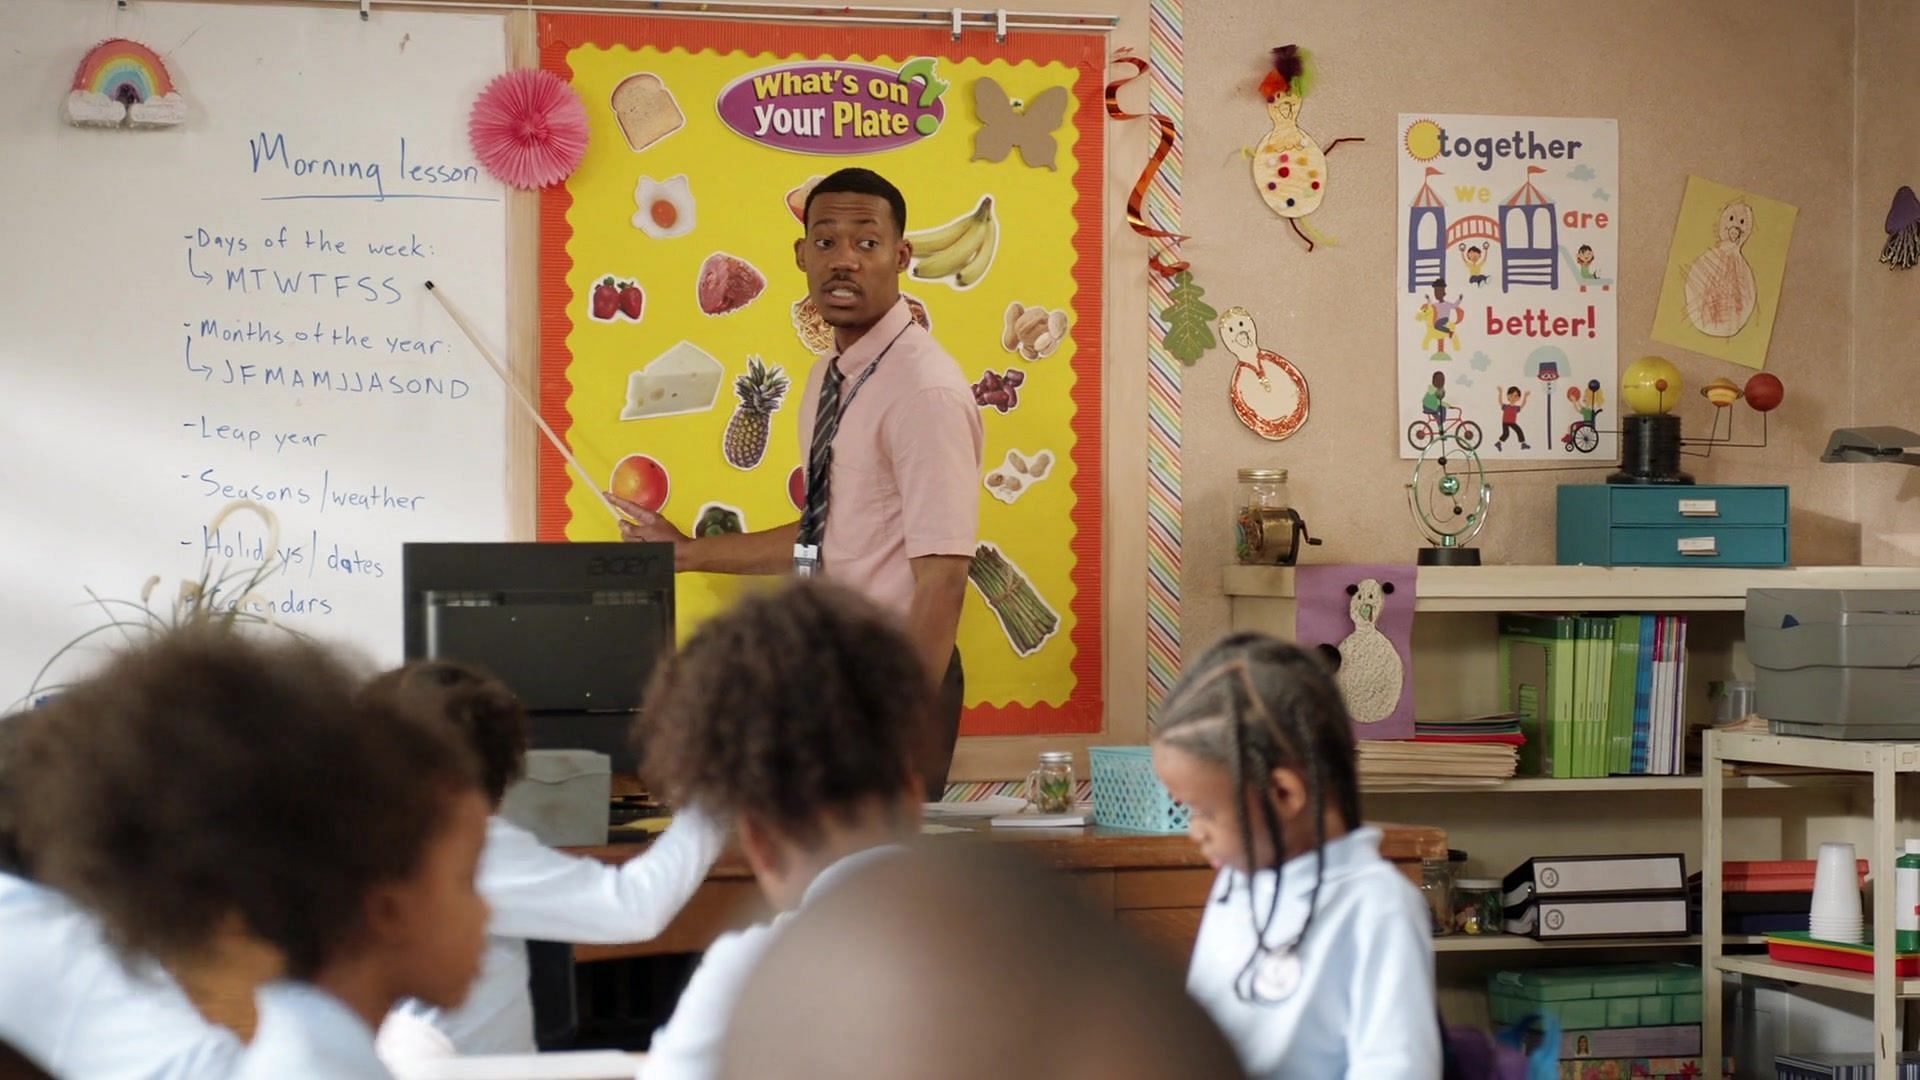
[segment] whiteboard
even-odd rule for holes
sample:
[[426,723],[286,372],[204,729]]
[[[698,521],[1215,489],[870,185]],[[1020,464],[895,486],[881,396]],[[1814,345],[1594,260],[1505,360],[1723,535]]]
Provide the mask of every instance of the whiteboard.
[[[379,11],[365,23],[354,9],[140,2],[119,13],[111,0],[6,0],[0,14],[0,346],[0,710],[19,699],[61,644],[107,621],[87,595],[134,602],[151,574],[163,577],[153,604],[164,611],[180,580],[266,561],[276,569],[250,606],[319,639],[348,643],[384,664],[401,658],[400,544],[408,540],[498,540],[507,538],[505,389],[421,284],[430,277],[456,301],[497,357],[505,339],[506,198],[470,155],[464,129],[472,99],[507,63],[501,17]],[[61,112],[79,61],[96,42],[116,36],[139,40],[161,55],[190,112],[180,127],[146,131],[73,128]],[[234,495],[258,498],[281,517],[279,551],[267,551],[256,519],[241,516],[214,534],[206,525]],[[99,659],[74,654],[53,679]]]

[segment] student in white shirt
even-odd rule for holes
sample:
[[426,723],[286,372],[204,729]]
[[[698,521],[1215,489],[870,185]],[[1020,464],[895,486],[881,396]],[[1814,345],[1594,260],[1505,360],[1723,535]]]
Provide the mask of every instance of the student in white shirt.
[[483,787],[492,809],[477,887],[491,909],[486,954],[465,1005],[449,1011],[414,1001],[403,1002],[383,1026],[377,1043],[384,1059],[394,1065],[434,1054],[420,1049],[418,1028],[410,1035],[404,1016],[428,1023],[446,1038],[441,1055],[533,1053],[536,1049],[527,946],[528,939],[585,944],[613,944],[648,940],[663,931],[702,882],[725,842],[725,831],[712,818],[693,807],[682,809],[669,829],[637,857],[618,867],[556,851],[496,813],[509,785],[524,772],[529,722],[523,706],[504,683],[475,667],[439,660],[416,662],[381,675],[369,685],[368,694],[403,694],[425,711],[443,717],[480,760]]
[[30,724],[57,717],[37,715],[0,719],[0,1041],[52,1075],[119,1080],[217,1080],[231,1073],[242,1046],[235,1034],[206,1020],[167,973],[150,964],[133,971],[108,945],[96,920],[60,893],[30,881],[18,851],[10,808],[9,768]]
[[718,1075],[724,1033],[740,990],[762,952],[795,916],[875,860],[884,859],[918,834],[923,786],[913,765],[923,740],[932,737],[932,691],[914,647],[891,617],[851,592],[819,582],[801,582],[745,601],[704,625],[677,655],[658,669],[641,714],[639,740],[648,785],[676,805],[697,804],[737,821],[742,851],[768,901],[779,914],[771,924],[721,936],[707,952],[666,1024],[654,1035],[641,1076],[646,1080],[707,1080]]
[[260,989],[258,1026],[233,1075],[248,1079],[388,1080],[374,1052],[374,1029],[397,1000],[409,996],[457,1007],[479,966],[488,911],[473,887],[488,817],[473,758],[437,718],[357,693],[361,678],[323,648],[303,641],[250,638],[232,629],[196,625],[126,651],[49,706],[64,715],[33,733],[32,753],[19,781],[21,832],[34,874],[94,911],[111,939],[135,956],[160,960],[204,957],[232,934],[245,934],[281,955],[284,979]]
[[1220,871],[1191,959],[1187,987],[1232,1040],[1250,1075],[1265,1078],[1351,1078],[1355,1080],[1430,1080],[1443,1074],[1428,913],[1415,888],[1378,853],[1379,832],[1361,825],[1352,723],[1332,674],[1321,659],[1259,634],[1230,636],[1207,652],[1178,684],[1155,731],[1153,765],[1172,796],[1190,808],[1192,837]]

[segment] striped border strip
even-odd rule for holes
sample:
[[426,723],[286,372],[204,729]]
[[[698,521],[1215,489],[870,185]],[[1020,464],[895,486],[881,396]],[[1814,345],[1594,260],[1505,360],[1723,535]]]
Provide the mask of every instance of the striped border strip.
[[[981,801],[988,798],[1002,796],[1025,797],[1025,780],[1011,781],[993,781],[957,782],[949,784],[941,801],[947,803],[961,803]],[[1092,779],[1076,780],[1075,801],[1081,803],[1090,802],[1092,798]]]
[[[1157,274],[1149,274],[1148,412],[1147,695],[1149,721],[1156,716],[1178,675],[1181,659],[1179,612],[1181,584],[1181,412],[1182,366],[1164,347],[1168,326],[1162,315],[1170,301],[1171,281]],[[1149,111],[1171,116],[1177,132],[1182,130],[1183,0],[1151,0],[1149,60],[1150,70]],[[1183,152],[1178,139],[1151,183],[1143,206],[1150,225],[1171,232],[1178,231]]]

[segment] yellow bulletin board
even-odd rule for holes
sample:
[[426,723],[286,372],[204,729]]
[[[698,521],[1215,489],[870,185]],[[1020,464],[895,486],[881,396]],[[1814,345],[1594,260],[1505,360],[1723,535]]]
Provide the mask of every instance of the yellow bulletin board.
[[[1054,734],[1101,730],[1101,368],[1104,162],[1103,43],[1096,35],[1026,33],[997,44],[990,33],[746,25],[703,20],[549,14],[540,20],[541,66],[569,80],[589,107],[590,148],[579,171],[541,196],[541,409],[581,462],[610,488],[654,506],[684,531],[768,529],[796,520],[803,495],[798,399],[809,369],[831,345],[792,258],[807,184],[849,164],[874,168],[905,191],[917,260],[901,284],[911,306],[974,383],[987,439],[980,496],[982,543],[958,637],[968,667],[964,734]],[[542,540],[615,540],[618,535],[597,493],[578,482],[552,448],[542,447],[538,528]],[[682,634],[729,603],[750,580],[683,574],[677,594]]]

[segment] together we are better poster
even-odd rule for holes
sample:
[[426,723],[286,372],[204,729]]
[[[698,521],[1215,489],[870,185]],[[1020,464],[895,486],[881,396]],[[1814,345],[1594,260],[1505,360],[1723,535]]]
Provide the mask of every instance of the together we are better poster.
[[[541,197],[542,413],[604,487],[653,507],[688,534],[768,529],[796,520],[805,497],[797,401],[810,369],[833,345],[792,256],[808,186],[843,166],[871,167],[903,189],[917,255],[901,286],[913,313],[964,369],[985,427],[979,550],[958,637],[968,670],[963,734],[1087,733],[1101,730],[1101,374],[1104,159],[1102,98],[1103,44],[1095,35],[969,33],[957,42],[944,32],[554,14],[541,19],[541,66],[569,81],[588,106],[590,149],[576,174]],[[543,540],[615,540],[618,535],[601,499],[543,446],[538,523]],[[682,574],[676,592],[682,633],[728,605],[752,580]]]

